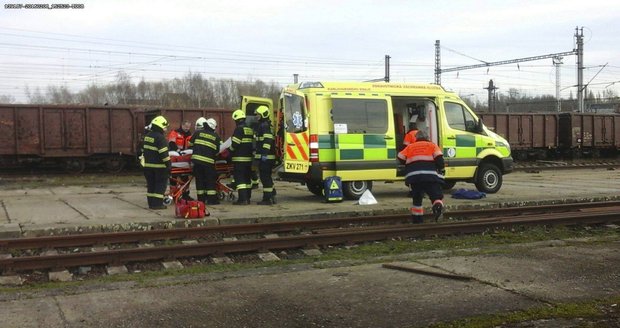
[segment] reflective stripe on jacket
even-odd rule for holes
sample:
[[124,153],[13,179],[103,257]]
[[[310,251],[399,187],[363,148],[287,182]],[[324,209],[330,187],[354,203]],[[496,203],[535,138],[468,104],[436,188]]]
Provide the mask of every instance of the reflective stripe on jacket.
[[168,154],[168,149],[167,142],[161,131],[151,130],[144,138],[143,146],[144,166],[146,168],[160,168],[165,169],[170,167],[170,158]]
[[255,158],[260,160],[261,156],[265,156],[269,159],[275,159],[275,143],[274,136],[271,129],[271,125],[269,120],[261,120],[256,130],[256,151]]
[[235,129],[232,137],[230,149],[232,156],[232,162],[251,162],[253,157],[253,152],[254,132],[252,128],[248,127],[243,123],[240,123]]
[[405,161],[405,176],[407,183],[424,182],[442,182],[444,177],[439,171],[444,170],[444,165],[443,154],[438,146],[431,142],[421,140],[411,144],[410,144],[398,154],[398,158]]
[[213,131],[203,130],[205,131],[196,131],[192,137],[189,144],[192,148],[193,152],[191,158],[194,163],[207,163],[214,164],[216,157],[219,152],[219,148],[221,143],[221,140],[218,134]]

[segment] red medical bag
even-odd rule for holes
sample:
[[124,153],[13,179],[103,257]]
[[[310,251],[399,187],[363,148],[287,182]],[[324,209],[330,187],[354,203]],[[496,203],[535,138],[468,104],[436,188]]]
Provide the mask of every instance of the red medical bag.
[[176,203],[175,208],[175,214],[177,218],[193,219],[202,218],[211,214],[206,210],[204,202],[195,200],[187,201],[183,199],[179,199]]

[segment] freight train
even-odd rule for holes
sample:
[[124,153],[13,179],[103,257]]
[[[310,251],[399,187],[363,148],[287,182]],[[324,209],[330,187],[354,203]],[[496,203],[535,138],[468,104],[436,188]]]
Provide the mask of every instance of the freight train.
[[41,166],[61,166],[71,172],[81,172],[88,166],[102,166],[111,172],[119,172],[127,165],[135,165],[145,127],[156,115],[164,115],[168,120],[171,129],[177,129],[185,119],[193,123],[198,117],[214,118],[218,123],[218,133],[224,138],[228,138],[234,132],[234,123],[231,118],[231,110],[218,108],[185,109],[102,106],[58,105],[24,105],[0,104],[0,131],[4,137],[0,145],[0,168],[19,167],[26,165]]
[[496,133],[507,139],[511,147],[514,160],[571,158],[576,159],[584,157],[596,158],[603,157],[617,157],[620,147],[620,114],[568,113],[477,113],[485,125]]

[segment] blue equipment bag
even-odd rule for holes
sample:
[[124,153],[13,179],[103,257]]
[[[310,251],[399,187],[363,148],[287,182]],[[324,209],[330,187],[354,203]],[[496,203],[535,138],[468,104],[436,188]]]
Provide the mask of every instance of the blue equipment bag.
[[452,193],[452,198],[461,199],[480,199],[486,197],[485,193],[473,190],[462,189],[458,189]]
[[341,178],[337,176],[332,176],[326,178],[324,182],[324,194],[326,202],[340,202],[343,200],[343,196]]

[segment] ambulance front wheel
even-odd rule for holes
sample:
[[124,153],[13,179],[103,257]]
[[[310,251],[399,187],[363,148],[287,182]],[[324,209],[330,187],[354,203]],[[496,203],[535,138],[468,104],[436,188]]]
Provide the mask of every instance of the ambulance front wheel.
[[497,166],[489,163],[485,163],[480,166],[477,173],[476,172],[475,184],[478,191],[491,194],[497,192],[501,188],[503,179],[501,172]]
[[348,199],[356,200],[359,199],[366,190],[372,190],[372,181],[349,181],[342,183],[343,192],[344,196]]

